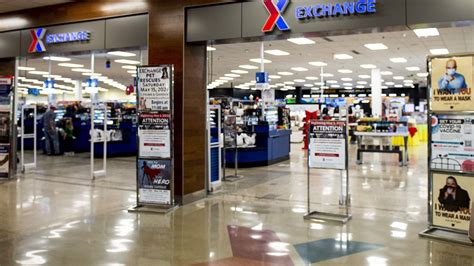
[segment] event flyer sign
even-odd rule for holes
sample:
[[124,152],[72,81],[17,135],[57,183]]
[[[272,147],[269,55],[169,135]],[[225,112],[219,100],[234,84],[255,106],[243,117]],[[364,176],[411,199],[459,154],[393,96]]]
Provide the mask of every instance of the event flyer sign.
[[139,119],[139,157],[148,157],[171,158],[171,133],[170,129],[171,123],[171,114],[140,114]]
[[433,225],[449,228],[453,228],[467,231],[469,228],[470,216],[471,196],[474,195],[474,176],[454,175],[449,174],[433,173]]
[[346,124],[342,121],[311,121],[310,129],[309,158],[309,166],[312,168],[317,168],[338,169],[342,170],[346,169],[346,141],[345,137],[346,133]]
[[431,106],[433,111],[445,111],[449,110],[453,111],[472,110],[474,103],[474,93],[472,89],[474,77],[474,61],[472,56],[464,56],[463,57],[441,58],[436,58],[431,61],[431,78],[432,100]]
[[148,203],[168,205],[171,204],[171,174],[172,176],[171,160],[156,160],[138,159],[138,173],[139,201],[141,203]]
[[138,67],[138,84],[137,88],[138,98],[138,106],[139,112],[150,111],[170,111],[171,91],[171,81],[170,77],[171,73],[171,67],[167,66],[162,66],[158,67]]
[[9,178],[9,149],[10,145],[8,144],[0,144],[0,178]]
[[431,169],[446,170],[470,172],[474,172],[474,149],[473,145],[474,141],[474,124],[474,115],[432,115],[431,144]]

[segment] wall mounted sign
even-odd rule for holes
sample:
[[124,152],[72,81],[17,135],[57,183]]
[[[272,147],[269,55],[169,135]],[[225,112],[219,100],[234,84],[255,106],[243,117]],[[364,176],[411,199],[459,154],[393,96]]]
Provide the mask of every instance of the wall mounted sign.
[[279,30],[283,31],[285,30],[289,30],[290,28],[282,15],[282,14],[285,10],[290,0],[279,0],[276,4],[271,0],[264,0],[263,3],[269,14],[269,16],[265,24],[262,29],[262,32],[269,32],[273,30],[275,25],[277,26]]
[[68,43],[73,42],[90,41],[90,31],[80,31],[60,33],[50,34],[46,34],[47,30],[46,28],[39,28],[37,29],[32,29],[30,32],[31,38],[31,43],[28,50],[29,53],[38,53],[45,52],[46,48],[45,43],[49,45],[51,44]]
[[332,16],[346,15],[365,14],[376,13],[376,0],[359,0],[357,1],[346,1],[342,3],[337,3],[321,4],[311,5],[297,6],[295,10],[295,15],[297,19],[301,20],[303,19],[320,18]]

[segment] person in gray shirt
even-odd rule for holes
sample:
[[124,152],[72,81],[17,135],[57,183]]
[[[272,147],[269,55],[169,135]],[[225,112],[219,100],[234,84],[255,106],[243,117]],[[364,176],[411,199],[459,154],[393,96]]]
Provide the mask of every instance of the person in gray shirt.
[[45,145],[46,153],[49,155],[56,155],[60,154],[59,143],[58,133],[56,127],[56,121],[55,123],[56,114],[53,112],[57,109],[56,108],[55,106],[50,106],[49,110],[43,115],[43,120],[45,140]]

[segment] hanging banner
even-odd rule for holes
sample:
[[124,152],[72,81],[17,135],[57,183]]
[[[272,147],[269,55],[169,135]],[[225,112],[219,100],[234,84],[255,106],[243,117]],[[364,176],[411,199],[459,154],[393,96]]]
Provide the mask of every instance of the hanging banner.
[[472,56],[464,56],[463,57],[441,58],[436,58],[431,60],[431,78],[432,100],[431,106],[433,111],[459,111],[472,110],[474,103],[474,92],[472,89],[474,77],[474,61]]
[[433,115],[431,121],[432,125],[431,130],[431,168],[434,170],[445,170],[469,172],[474,172],[474,149],[473,145],[474,141],[474,124],[474,115]]
[[311,120],[309,135],[310,139],[309,146],[309,167],[312,168],[334,169],[345,170],[346,166],[346,123],[343,121],[327,121]]
[[138,111],[141,112],[166,111],[170,111],[171,91],[171,66],[159,66],[157,67],[138,67],[137,95],[138,99]]
[[171,133],[170,129],[171,121],[171,114],[139,114],[139,157],[147,157],[170,158],[171,154]]
[[171,175],[172,171],[171,166],[171,160],[156,160],[138,159],[138,177],[137,184],[138,182],[139,203],[144,203],[168,205],[171,204]]
[[469,229],[470,215],[471,196],[474,195],[474,176],[454,175],[447,173],[433,173],[432,187],[433,203],[432,211],[433,215],[433,225],[438,226],[457,229],[466,231]]

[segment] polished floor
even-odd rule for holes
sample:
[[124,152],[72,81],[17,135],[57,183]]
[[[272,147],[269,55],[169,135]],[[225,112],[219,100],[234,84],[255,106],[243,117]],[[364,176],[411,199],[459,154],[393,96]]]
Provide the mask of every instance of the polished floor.
[[[89,159],[86,154],[69,157],[39,157],[38,168],[21,176],[16,180],[0,183],[0,265],[254,265],[474,265],[474,247],[421,238],[417,234],[427,226],[427,202],[426,151],[425,147],[411,147],[409,167],[399,167],[395,155],[366,155],[364,165],[356,165],[354,155],[350,161],[351,221],[344,225],[322,221],[304,221],[303,216],[307,211],[307,172],[304,155],[299,145],[293,145],[292,160],[268,167],[238,170],[243,179],[233,182],[225,182],[220,190],[208,198],[180,208],[166,215],[126,212],[135,202],[135,181],[134,158],[117,158],[108,160],[108,176],[92,181],[89,176]],[[344,213],[345,209],[339,207],[340,172],[328,170],[311,170],[311,210]]]

